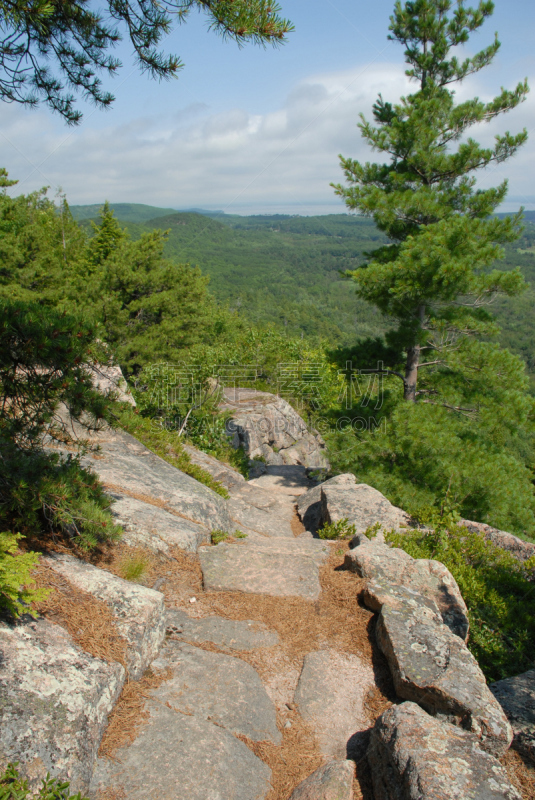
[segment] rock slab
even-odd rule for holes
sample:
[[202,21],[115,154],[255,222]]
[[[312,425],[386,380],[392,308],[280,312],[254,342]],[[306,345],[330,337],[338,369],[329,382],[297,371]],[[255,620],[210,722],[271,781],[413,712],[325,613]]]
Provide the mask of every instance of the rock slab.
[[280,745],[281,735],[277,727],[275,707],[269,698],[257,673],[249,664],[238,658],[205,650],[181,642],[169,640],[152,666],[158,671],[168,669],[172,671],[172,677],[160,685],[151,695],[154,699],[180,713],[187,715],[192,714],[224,728],[235,735],[243,735],[254,741],[269,741]]
[[271,771],[265,763],[256,757],[244,743],[227,731],[198,716],[183,714],[155,701],[149,701],[146,706],[150,715],[133,744],[116,752],[117,762],[100,759],[95,770],[91,787],[92,794],[108,789],[123,790],[128,800],[233,800],[264,800],[270,789]]
[[353,800],[354,796],[353,789],[353,780],[355,769],[354,761],[342,760],[344,761],[331,761],[319,768],[296,787],[289,800]]
[[149,499],[153,504],[165,506],[187,519],[210,530],[220,529],[230,531],[230,521],[225,499],[216,492],[187,475],[149,450],[136,439],[123,431],[113,431],[107,428],[89,439],[91,444],[100,448],[95,458],[89,455],[82,459],[83,465],[93,470],[103,483],[124,495],[133,494],[136,499]]
[[495,682],[488,687],[502,707],[513,729],[515,748],[535,761],[535,669],[514,677]]
[[246,541],[242,544],[228,544],[224,542],[214,547],[199,549],[199,556],[203,575],[204,589],[210,591],[237,591],[274,596],[295,596],[310,600],[316,600],[320,594],[319,566],[328,555],[328,547],[322,543],[311,540],[276,538],[264,542],[260,540]]
[[41,779],[48,771],[54,777],[70,781],[71,792],[87,792],[99,745],[108,717],[121,691],[125,678],[125,669],[116,662],[108,663],[91,656],[77,647],[64,629],[44,619],[32,620],[24,619],[15,625],[0,624],[0,762],[3,767],[10,761],[18,761],[23,775],[27,777],[31,790],[41,787]]
[[111,509],[115,522],[122,526],[124,533],[122,541],[127,544],[134,547],[144,547],[154,552],[168,554],[171,547],[179,547],[187,552],[196,553],[199,546],[210,542],[210,531],[201,525],[173,514],[163,508],[142,501],[113,491],[107,492],[114,500]]
[[313,727],[320,750],[325,757],[338,759],[353,758],[357,760],[364,755],[367,743],[367,731],[370,726],[369,714],[365,709],[364,703],[366,696],[375,686],[373,669],[353,654],[342,654],[334,650],[322,650],[306,654],[294,699],[302,718]]
[[178,609],[169,609],[166,614],[166,632],[168,636],[195,643],[203,643],[210,642],[220,647],[238,651],[250,651],[256,649],[274,646],[279,643],[279,637],[277,633],[268,629],[263,623],[251,620],[233,620],[215,616],[200,618],[192,618],[183,611]]
[[41,558],[44,564],[59,574],[79,589],[104,602],[110,609],[114,617],[118,632],[127,641],[126,664],[129,675],[134,680],[139,679],[157,654],[165,636],[165,615],[163,595],[159,592],[123,579],[107,571],[94,566],[69,555],[55,554]]
[[367,756],[371,769],[375,800],[521,800],[521,796],[511,784],[505,770],[495,758],[481,749],[474,735],[428,715],[416,704],[408,702],[390,708],[379,717],[373,729]]

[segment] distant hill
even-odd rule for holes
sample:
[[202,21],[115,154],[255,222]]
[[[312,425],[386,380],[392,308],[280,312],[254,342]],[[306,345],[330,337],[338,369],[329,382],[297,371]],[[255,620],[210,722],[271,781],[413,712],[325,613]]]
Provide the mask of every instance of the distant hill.
[[[110,203],[110,207],[114,212],[116,217],[121,221],[135,223],[143,223],[156,218],[176,214],[178,209],[154,207],[146,204],[126,203]],[[70,210],[74,219],[78,221],[97,218],[101,209],[103,204],[92,204],[90,205],[74,205],[70,206]],[[208,211],[201,209],[192,208],[184,211],[218,218],[227,216],[221,211]]]

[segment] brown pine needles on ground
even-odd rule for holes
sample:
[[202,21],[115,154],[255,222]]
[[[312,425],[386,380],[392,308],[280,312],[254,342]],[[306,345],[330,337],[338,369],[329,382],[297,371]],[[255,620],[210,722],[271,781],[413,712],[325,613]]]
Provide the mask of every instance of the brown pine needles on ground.
[[141,727],[149,717],[149,713],[145,709],[145,700],[150,696],[150,692],[172,676],[172,672],[168,670],[160,673],[155,673],[149,668],[140,680],[127,682],[108,720],[108,724],[101,742],[98,755],[115,761],[117,751],[135,740]]
[[126,641],[117,631],[113,614],[106,604],[74,586],[47,566],[41,563],[33,572],[37,587],[52,589],[47,599],[37,604],[35,610],[51,621],[65,628],[79,647],[94,657],[110,662],[115,661],[125,666]]

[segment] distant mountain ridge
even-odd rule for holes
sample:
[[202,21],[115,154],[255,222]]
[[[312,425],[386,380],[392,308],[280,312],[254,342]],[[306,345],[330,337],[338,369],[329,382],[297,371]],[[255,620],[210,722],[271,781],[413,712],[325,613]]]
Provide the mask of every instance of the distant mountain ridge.
[[[159,217],[173,215],[180,212],[195,213],[210,216],[225,216],[224,211],[209,211],[202,209],[195,208],[187,209],[180,209],[156,207],[144,204],[130,203],[109,203],[110,207],[118,219],[125,222],[138,223],[143,223]],[[100,203],[98,204],[82,205],[74,205],[70,206],[70,210],[73,217],[76,221],[98,218],[101,209],[104,204]]]
[[[174,208],[156,207],[145,204],[131,203],[109,203],[111,208],[120,221],[135,223],[143,223],[156,218],[181,213],[194,213],[214,218],[223,218],[227,221],[235,218],[280,221],[293,218],[301,215],[273,214],[257,214],[245,215],[228,214],[220,210],[210,210],[199,208],[186,208],[178,209]],[[104,203],[85,205],[70,205],[70,210],[74,219],[78,221],[97,218]],[[535,210],[524,211],[524,216],[527,221],[535,222]],[[314,216],[347,216],[342,214],[316,215]],[[504,217],[510,215],[505,213],[498,213],[497,217]]]

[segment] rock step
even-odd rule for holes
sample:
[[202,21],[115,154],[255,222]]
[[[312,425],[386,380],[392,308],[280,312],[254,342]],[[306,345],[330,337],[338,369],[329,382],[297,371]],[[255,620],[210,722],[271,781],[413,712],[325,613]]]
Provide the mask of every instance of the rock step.
[[201,618],[192,618],[182,610],[176,609],[169,609],[166,614],[166,631],[167,635],[190,642],[203,644],[209,642],[219,647],[240,651],[249,651],[261,648],[276,646],[279,642],[279,637],[277,633],[270,630],[263,624],[252,620],[231,620],[216,616]]
[[215,547],[199,549],[199,554],[205,591],[237,591],[283,597],[296,596],[315,601],[320,595],[319,566],[327,558],[329,551],[328,546],[316,540],[292,537],[292,539],[276,538],[264,541],[257,539],[239,544],[231,544],[221,543]]

